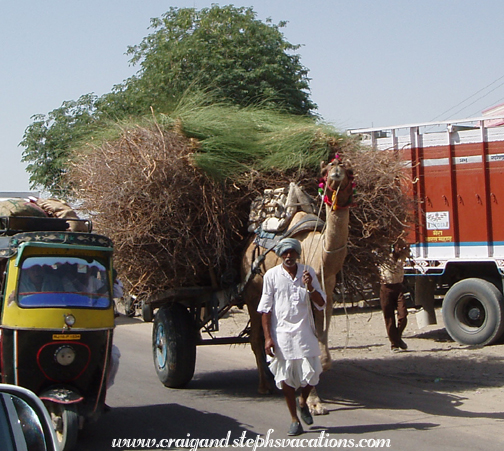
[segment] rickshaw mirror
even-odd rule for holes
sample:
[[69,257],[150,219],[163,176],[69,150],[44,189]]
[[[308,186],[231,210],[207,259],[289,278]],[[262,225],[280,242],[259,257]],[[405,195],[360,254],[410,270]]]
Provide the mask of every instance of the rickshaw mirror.
[[57,451],[57,445],[50,417],[45,407],[38,397],[30,391],[24,388],[12,385],[4,384],[0,384],[0,441],[3,451],[15,451],[19,450],[42,451]]

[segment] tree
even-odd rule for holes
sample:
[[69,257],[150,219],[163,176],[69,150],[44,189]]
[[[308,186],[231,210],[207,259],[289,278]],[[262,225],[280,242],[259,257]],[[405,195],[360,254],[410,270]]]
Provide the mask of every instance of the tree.
[[28,161],[27,170],[30,174],[31,187],[41,186],[55,195],[64,197],[67,188],[61,184],[61,179],[73,157],[71,147],[95,130],[98,124],[95,116],[97,96],[90,94],[81,96],[77,101],[69,101],[63,102],[62,106],[52,111],[45,116],[40,114],[32,116],[33,122],[25,131],[23,139],[20,144],[25,148],[22,159],[23,163]]
[[252,8],[213,5],[198,11],[193,8],[172,8],[162,16],[151,20],[152,32],[137,45],[129,47],[127,53],[131,56],[130,63],[141,67],[136,75],[113,87],[112,91],[100,97],[90,94],[83,95],[76,101],[68,101],[46,115],[33,115],[34,121],[25,131],[21,145],[25,148],[22,161],[27,162],[32,188],[40,186],[57,195],[61,195],[67,189],[62,177],[72,160],[76,148],[109,122],[151,114],[151,107],[155,113],[171,113],[184,95],[191,91],[209,91],[212,99],[222,99],[241,106],[262,105],[298,115],[312,115],[317,106],[309,99],[309,84],[308,71],[300,62],[300,56],[294,53],[300,47],[286,41],[280,30],[286,22],[274,26],[269,19],[265,23],[258,20]]
[[126,91],[131,90],[134,97],[145,97],[148,103],[165,112],[165,105],[173,104],[187,89],[210,89],[218,96],[242,106],[259,103],[273,105],[294,114],[310,114],[317,106],[309,100],[308,70],[300,64],[300,55],[290,53],[301,46],[288,43],[279,29],[287,24],[283,22],[274,26],[269,19],[265,24],[256,18],[256,14],[251,8],[213,5],[200,11],[190,8],[178,9],[173,7],[160,18],[152,19],[151,28],[155,30],[138,45],[129,47],[127,53],[132,56],[130,62],[141,66],[140,73],[126,82]]

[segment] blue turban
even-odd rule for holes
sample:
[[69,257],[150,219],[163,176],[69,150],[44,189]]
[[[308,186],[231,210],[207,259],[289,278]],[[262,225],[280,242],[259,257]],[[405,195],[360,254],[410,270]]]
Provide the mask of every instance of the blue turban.
[[292,249],[296,251],[300,256],[301,254],[301,244],[297,239],[291,238],[283,238],[275,247],[275,252],[277,256],[281,256],[288,250]]

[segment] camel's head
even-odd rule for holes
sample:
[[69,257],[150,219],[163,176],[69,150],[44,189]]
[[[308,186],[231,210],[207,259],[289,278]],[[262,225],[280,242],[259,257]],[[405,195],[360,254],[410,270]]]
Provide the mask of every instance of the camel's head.
[[352,196],[354,188],[354,177],[352,169],[345,165],[338,156],[328,163],[321,162],[321,174],[322,178],[320,187],[324,190],[324,201],[334,209],[348,207],[352,202]]

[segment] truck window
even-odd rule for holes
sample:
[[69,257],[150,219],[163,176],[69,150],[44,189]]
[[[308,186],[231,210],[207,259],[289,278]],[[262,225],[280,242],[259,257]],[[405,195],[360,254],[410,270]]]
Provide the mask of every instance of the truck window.
[[105,266],[97,260],[62,256],[39,256],[26,258],[21,264],[18,285],[18,304],[22,307],[56,307],[109,308],[111,300],[108,277]]

